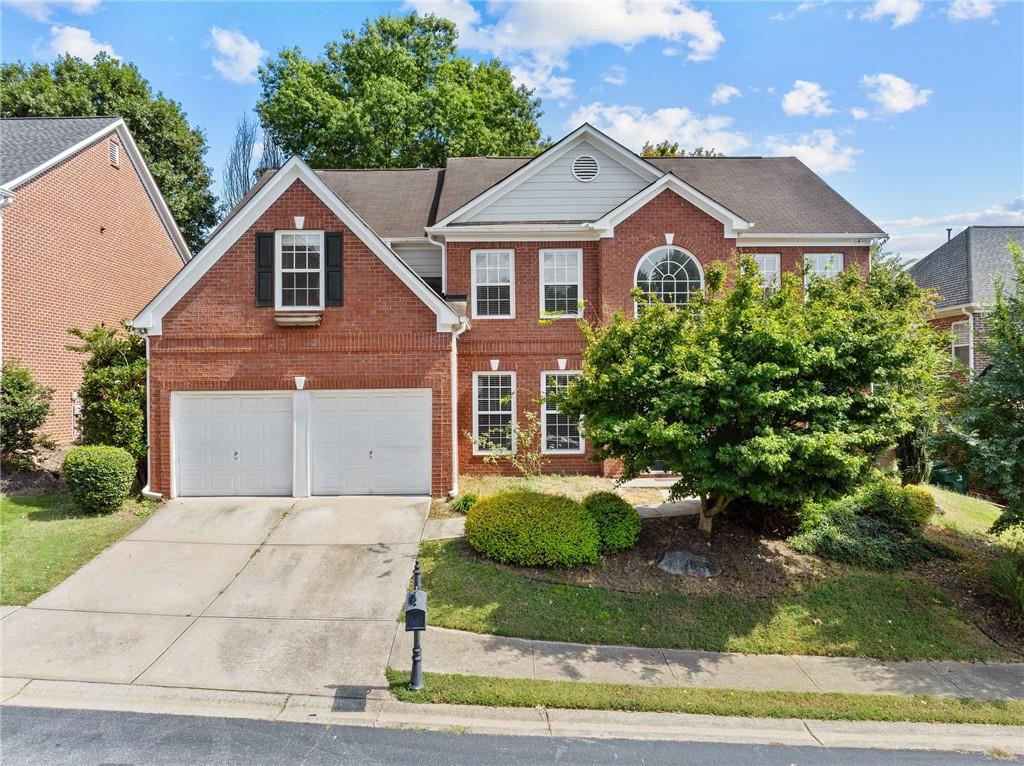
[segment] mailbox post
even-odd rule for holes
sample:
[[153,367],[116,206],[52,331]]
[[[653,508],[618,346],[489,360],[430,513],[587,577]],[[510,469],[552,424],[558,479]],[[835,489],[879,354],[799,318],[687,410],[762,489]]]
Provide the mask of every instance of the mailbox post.
[[421,588],[421,576],[419,560],[416,560],[413,575],[413,590],[407,594],[405,606],[405,630],[413,632],[413,641],[412,666],[409,689],[414,691],[423,689],[421,633],[426,629],[427,621],[427,594]]

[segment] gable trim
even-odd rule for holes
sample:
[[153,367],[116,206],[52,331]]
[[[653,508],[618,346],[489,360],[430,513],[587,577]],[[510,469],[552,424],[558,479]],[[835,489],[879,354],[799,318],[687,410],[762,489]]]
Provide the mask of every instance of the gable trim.
[[303,160],[296,156],[292,158],[265,183],[232,218],[180,272],[136,316],[131,325],[154,336],[162,333],[162,319],[207,272],[296,180],[301,181],[436,315],[438,332],[450,332],[460,321],[458,314],[442,299],[349,207],[322,181]]
[[535,175],[565,154],[574,146],[584,140],[589,140],[611,156],[647,180],[652,181],[663,176],[663,172],[589,124],[584,124],[510,174],[461,206],[429,229],[439,233],[456,220],[479,210],[512,189]]

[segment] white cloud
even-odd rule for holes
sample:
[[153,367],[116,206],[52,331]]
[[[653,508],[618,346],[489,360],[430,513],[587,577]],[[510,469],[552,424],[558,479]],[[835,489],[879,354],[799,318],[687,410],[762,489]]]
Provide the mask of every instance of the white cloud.
[[862,150],[847,146],[841,146],[839,140],[834,131],[827,129],[819,129],[800,136],[795,143],[787,143],[786,139],[780,136],[770,136],[765,140],[772,156],[795,156],[813,170],[824,175],[851,170],[855,167],[855,158]]
[[796,9],[797,12],[805,12],[821,5],[825,4],[826,0],[805,0],[799,4]]
[[[567,57],[574,50],[600,44],[611,44],[627,49],[648,40],[664,40],[671,44],[664,49],[665,55],[673,55],[685,45],[690,60],[701,61],[714,56],[724,39],[709,11],[695,9],[683,0],[667,0],[657,3],[634,2],[630,0],[593,0],[571,3],[512,2],[490,4],[487,9],[496,18],[489,24],[468,0],[407,0],[407,5],[422,13],[432,13],[451,19],[460,31],[460,45],[502,57],[514,70],[527,76],[523,84],[537,83],[543,87],[552,87],[564,97],[573,80],[553,73],[568,69]],[[555,95],[538,90],[539,95]]]
[[216,52],[212,59],[213,68],[229,81],[245,84],[256,82],[256,71],[262,58],[267,53],[257,41],[248,38],[238,30],[228,30],[213,26],[210,30],[210,38]]
[[547,56],[547,54],[539,54],[531,59],[512,64],[510,70],[513,77],[516,82],[536,91],[536,95],[557,99],[567,99],[573,96],[574,78],[556,74],[557,71],[565,71],[568,67],[568,63],[564,58]]
[[868,97],[877,103],[883,112],[892,114],[905,112],[926,104],[933,91],[920,88],[906,80],[890,73],[882,73],[875,75],[865,75],[860,83],[869,90]]
[[866,119],[870,116],[870,112],[867,110],[859,107],[855,107],[850,110],[851,116],[856,120],[862,120]]
[[1024,195],[1004,203],[998,203],[990,206],[984,210],[927,217],[922,216],[882,221],[878,222],[891,236],[887,248],[907,258],[914,258],[926,255],[947,240],[946,227],[952,228],[954,236],[967,225],[1007,225],[1020,226],[1024,225]]
[[710,102],[715,105],[728,103],[732,98],[741,97],[741,91],[734,86],[725,84],[719,84],[710,97]]
[[79,15],[88,15],[97,10],[101,0],[3,0],[3,4],[12,7],[27,16],[37,21],[43,22],[48,21],[55,10],[63,9]]
[[606,104],[595,102],[575,110],[566,125],[567,129],[574,128],[584,122],[588,122],[633,150],[638,151],[647,140],[654,143],[666,140],[678,143],[687,150],[700,146],[715,149],[726,154],[734,153],[748,146],[750,142],[743,133],[731,129],[733,118],[716,115],[700,116],[685,108],[663,108],[649,113],[639,106]]
[[678,56],[682,54],[682,50],[675,46],[668,46],[662,49],[663,55],[670,57],[674,57]]
[[817,83],[801,80],[796,80],[793,89],[784,95],[782,102],[782,108],[787,115],[794,116],[812,115],[817,116],[825,116],[836,111],[830,107],[828,101],[828,93]]
[[627,80],[627,72],[625,68],[619,65],[613,65],[601,76],[606,83],[613,85],[618,86],[625,84]]
[[993,0],[952,0],[946,10],[947,16],[955,22],[989,18],[994,15],[997,3]]
[[884,20],[891,17],[892,21],[891,25],[894,29],[914,22],[919,16],[925,6],[921,0],[877,0],[870,9],[861,14],[862,19],[870,21]]
[[99,53],[105,53],[114,58],[120,58],[111,45],[96,41],[88,30],[70,26],[54,25],[50,27],[50,38],[48,46],[48,52],[55,57],[67,54],[90,61]]

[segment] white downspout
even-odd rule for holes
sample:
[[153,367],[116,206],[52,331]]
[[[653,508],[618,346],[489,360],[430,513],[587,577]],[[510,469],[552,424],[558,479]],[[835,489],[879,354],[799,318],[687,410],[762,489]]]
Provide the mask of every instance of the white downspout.
[[458,326],[452,330],[452,346],[450,359],[451,377],[451,414],[452,482],[452,487],[448,497],[455,497],[458,493],[458,473],[459,469],[458,450],[459,445],[458,434],[458,360],[457,343],[458,339],[469,327],[467,320],[463,316]]
[[150,391],[151,393],[150,362],[150,339],[148,334],[144,336],[146,357],[146,427],[147,449],[147,466],[146,485],[142,488],[141,493],[146,499],[163,500],[163,494],[150,491],[152,470],[151,449],[152,425]]
[[[428,241],[441,247],[442,259],[441,267],[442,275],[442,282],[441,291],[442,295],[447,295],[447,255],[446,240],[435,240],[433,234],[427,233],[427,239]],[[458,334],[465,331],[462,329]]]

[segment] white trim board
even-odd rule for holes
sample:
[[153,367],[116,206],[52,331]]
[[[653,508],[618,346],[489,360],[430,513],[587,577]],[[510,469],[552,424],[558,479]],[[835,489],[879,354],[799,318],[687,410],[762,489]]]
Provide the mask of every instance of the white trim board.
[[308,188],[436,315],[438,332],[451,332],[460,322],[458,314],[421,278],[349,207],[332,191],[301,158],[294,156],[276,172],[216,234],[185,268],[180,271],[132,321],[132,327],[146,330],[151,336],[162,333],[162,319],[223,255],[270,207],[298,179]]

